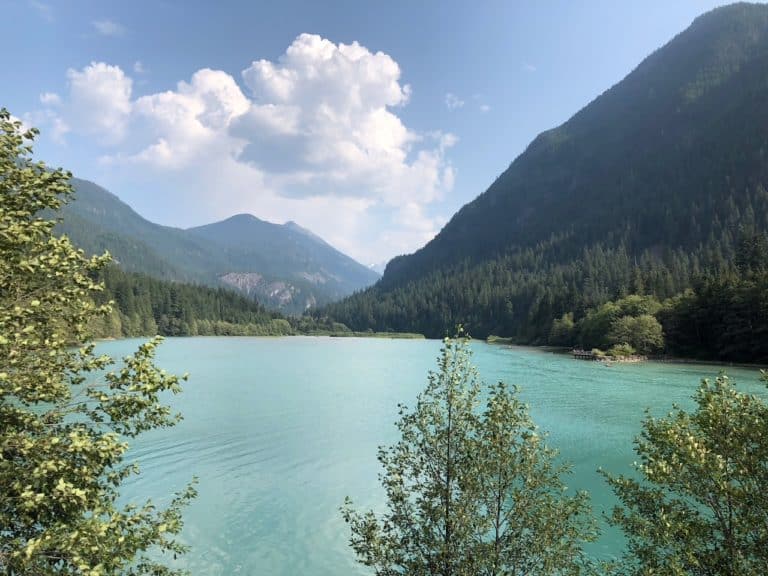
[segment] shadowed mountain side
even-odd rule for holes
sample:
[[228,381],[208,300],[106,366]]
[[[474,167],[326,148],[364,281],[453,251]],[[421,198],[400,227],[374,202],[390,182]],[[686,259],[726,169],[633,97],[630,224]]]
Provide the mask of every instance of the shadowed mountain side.
[[430,243],[414,254],[391,260],[379,284],[324,311],[357,330],[366,328],[415,331],[441,337],[458,322],[466,323],[474,335],[503,334],[528,342],[545,342],[553,319],[566,311],[581,311],[629,292],[651,293],[663,299],[687,287],[694,276],[725,267],[741,231],[768,229],[768,5],[736,4],[711,11],[642,62],[635,70],[560,126],[539,135],[484,193],[462,208]]
[[213,286],[224,285],[240,290],[271,308],[297,314],[312,305],[328,303],[368,286],[378,278],[377,274],[336,250],[317,236],[292,222],[282,225],[273,224],[248,215],[239,215],[220,222],[187,230],[158,225],[146,220],[111,193],[89,181],[73,179],[76,197],[63,211],[63,220],[57,228],[90,254],[108,250],[126,271],[139,272],[163,279],[200,283]]

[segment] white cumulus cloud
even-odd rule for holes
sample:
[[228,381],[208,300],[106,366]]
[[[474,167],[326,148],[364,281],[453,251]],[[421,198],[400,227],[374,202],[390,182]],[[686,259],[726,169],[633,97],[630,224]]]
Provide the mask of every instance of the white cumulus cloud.
[[386,53],[371,51],[358,43],[338,44],[316,35],[301,34],[276,61],[257,59],[240,73],[242,84],[226,71],[203,69],[168,91],[132,97],[132,80],[118,67],[99,62],[67,73],[70,91],[57,102],[52,97],[44,101],[47,114],[57,113],[60,122],[70,130],[95,138],[102,147],[101,164],[113,178],[135,187],[154,187],[163,192],[153,198],[157,211],[166,203],[175,207],[172,218],[154,218],[166,224],[197,224],[243,211],[274,221],[296,220],[363,262],[377,262],[419,247],[436,233],[445,220],[434,215],[434,204],[453,188],[455,173],[446,155],[458,138],[442,131],[419,133],[407,127],[397,112],[408,103],[412,88],[401,80],[401,66]]
[[146,163],[158,168],[173,169],[183,168],[194,162],[208,163],[224,155],[230,156],[239,152],[243,145],[227,135],[227,128],[234,117],[241,115],[248,109],[249,103],[232,77],[221,71],[204,69],[195,73],[190,82],[179,82],[176,90],[153,94],[138,98],[133,105],[133,118],[136,128],[135,139],[141,142],[150,141],[142,149],[134,153],[118,155],[110,160]]
[[131,96],[132,90],[132,80],[118,67],[95,61],[81,70],[70,69],[67,73],[69,84],[69,99],[65,112],[65,123],[95,138],[105,144],[116,144],[124,139],[132,106]]
[[441,151],[436,158],[429,150],[419,150],[422,137],[407,128],[395,112],[408,103],[411,87],[400,82],[401,68],[391,57],[381,52],[374,53],[357,43],[339,45],[315,35],[301,34],[276,62],[259,60],[243,71],[242,76],[253,100],[250,110],[235,125],[232,133],[248,142],[241,159],[254,165],[269,175],[276,188],[291,196],[338,195],[363,195],[388,204],[399,204],[404,196],[428,200],[437,194],[443,167]]

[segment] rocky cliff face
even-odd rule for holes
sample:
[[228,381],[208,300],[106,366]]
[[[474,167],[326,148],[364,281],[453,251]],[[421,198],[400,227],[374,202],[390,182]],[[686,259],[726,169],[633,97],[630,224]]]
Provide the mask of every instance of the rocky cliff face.
[[255,272],[239,273],[231,272],[220,277],[221,282],[263,303],[269,307],[281,309],[289,308],[294,310],[300,308],[306,309],[316,304],[316,300],[313,294],[305,294],[301,288],[283,280],[269,280],[260,274]]

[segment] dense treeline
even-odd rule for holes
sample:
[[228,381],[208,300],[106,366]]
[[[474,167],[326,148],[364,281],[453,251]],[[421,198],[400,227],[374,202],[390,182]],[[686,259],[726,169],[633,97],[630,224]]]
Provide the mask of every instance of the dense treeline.
[[659,311],[658,317],[664,328],[669,353],[696,358],[743,362],[768,363],[768,238],[764,235],[756,235],[742,239],[734,265],[727,273],[698,279],[692,289],[673,299]]
[[678,295],[661,301],[652,295],[631,295],[605,303],[584,313],[569,311],[553,321],[547,343],[554,345],[606,350],[623,345],[625,351],[646,354],[664,353],[683,357],[740,362],[768,363],[768,238],[762,234],[745,234],[739,242],[734,261],[719,274],[701,275],[694,280],[691,287]]
[[254,300],[229,289],[173,282],[125,271],[114,265],[101,270],[99,279],[104,283],[104,290],[96,294],[97,304],[112,303],[110,315],[92,321],[91,330],[96,338],[113,338],[160,335],[165,336],[278,336],[302,334],[307,335],[354,335],[347,326],[327,318],[299,317],[286,317],[276,311],[269,310]]
[[327,307],[322,311],[358,330],[368,328],[379,331],[413,330],[435,337],[445,335],[448,326],[464,323],[476,337],[500,335],[522,343],[607,349],[626,342],[642,355],[664,353],[684,357],[741,362],[768,362],[768,240],[764,234],[742,230],[734,241],[730,232],[689,256],[680,250],[658,257],[646,251],[635,263],[623,247],[613,250],[600,247],[585,251],[582,260],[568,265],[547,265],[541,254],[528,251],[473,267],[467,264],[429,275],[429,281],[409,283],[391,291],[379,286]]
[[96,337],[124,337],[153,335],[158,334],[168,336],[220,335],[285,335],[293,332],[290,323],[277,312],[268,311],[256,302],[227,289],[169,282],[134,273],[127,273],[115,266],[111,266],[100,272],[106,289],[98,295],[98,303],[114,302],[111,314],[95,322],[92,328]]
[[692,210],[686,222],[669,222],[668,226],[692,228],[701,220],[707,219],[707,235],[699,244],[673,249],[658,244],[636,252],[632,247],[641,242],[648,246],[666,224],[641,229],[627,225],[621,236],[579,249],[572,235],[564,232],[534,246],[511,248],[501,256],[480,262],[467,258],[456,264],[437,268],[411,281],[388,273],[372,288],[324,308],[318,314],[326,314],[356,330],[392,330],[420,332],[432,337],[442,337],[458,323],[463,323],[478,337],[502,333],[522,343],[546,344],[552,320],[569,311],[580,314],[609,301],[631,294],[652,294],[662,301],[692,288],[702,276],[723,277],[734,272],[737,247],[746,230],[768,231],[768,193],[762,185],[741,194],[726,197],[726,206],[705,215]]
[[[587,310],[631,294],[649,294],[663,301],[683,292],[704,276],[723,277],[732,271],[740,228],[752,222],[752,229],[768,230],[768,195],[761,187],[754,195],[741,198],[745,206],[758,206],[747,210],[734,210],[718,224],[708,240],[691,249],[656,247],[633,253],[628,238],[619,238],[616,247],[605,241],[585,248],[563,262],[563,254],[574,250],[566,233],[532,247],[511,249],[500,257],[476,263],[469,259],[447,267],[435,269],[420,278],[404,282],[394,281],[386,275],[377,285],[340,302],[332,304],[317,312],[318,316],[326,314],[356,330],[413,331],[433,337],[443,337],[455,324],[464,323],[475,337],[485,337],[491,334],[506,335],[522,343],[547,344],[552,320],[570,311],[581,317]],[[744,211],[752,215],[749,219],[742,217]]]

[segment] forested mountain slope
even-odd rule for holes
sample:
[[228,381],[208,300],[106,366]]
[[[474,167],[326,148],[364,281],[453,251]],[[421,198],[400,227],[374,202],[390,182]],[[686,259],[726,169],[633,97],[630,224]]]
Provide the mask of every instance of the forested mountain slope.
[[562,125],[538,136],[483,194],[462,208],[430,243],[414,254],[391,260],[380,283],[369,289],[322,311],[356,329],[409,330],[440,337],[461,321],[474,335],[503,334],[528,342],[545,342],[553,319],[568,310],[583,314],[586,309],[627,293],[650,293],[664,299],[688,287],[694,277],[727,269],[741,234],[765,231],[768,223],[768,5],[735,4],[712,11],[696,19],[689,28],[644,60],[637,68]]
[[291,221],[281,225],[264,221],[247,214],[240,214],[219,222],[187,230],[188,234],[203,243],[223,247],[223,252],[217,252],[217,258],[222,259],[227,263],[229,272],[221,277],[225,282],[234,285],[243,284],[247,292],[248,281],[254,279],[254,273],[274,278],[285,279],[297,286],[308,286],[322,296],[323,300],[337,300],[360,288],[368,286],[378,279],[379,275],[338,251],[314,234]]
[[158,225],[146,220],[108,191],[88,181],[73,178],[76,199],[65,206],[58,230],[70,236],[74,243],[90,253],[100,253],[108,249],[123,269],[169,280],[200,283],[212,286],[227,286],[245,293],[271,308],[289,312],[301,312],[310,305],[326,303],[342,297],[371,284],[378,278],[377,274],[341,253],[310,232],[291,222],[281,225],[269,223],[249,215],[241,215],[210,225],[186,230]]

